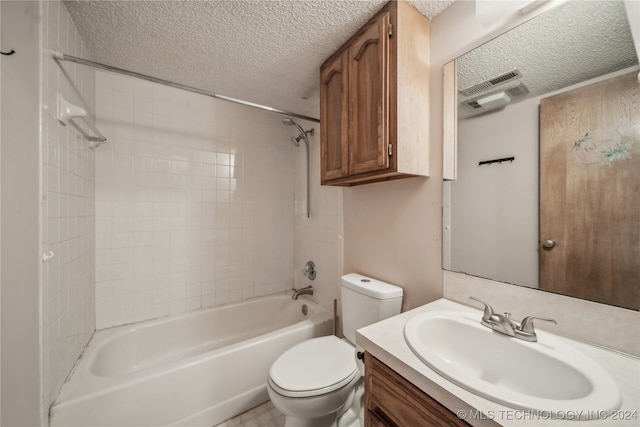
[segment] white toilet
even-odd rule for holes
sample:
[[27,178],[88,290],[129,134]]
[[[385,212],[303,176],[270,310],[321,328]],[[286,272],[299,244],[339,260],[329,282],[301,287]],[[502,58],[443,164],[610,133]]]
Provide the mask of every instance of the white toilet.
[[274,406],[286,416],[285,427],[344,427],[351,426],[358,420],[364,386],[362,379],[363,368],[356,363],[355,335],[357,329],[400,313],[403,293],[402,288],[357,274],[343,275],[341,291],[343,332],[346,339],[340,339],[335,336],[328,336],[310,339],[294,346],[282,354],[271,366],[268,384],[268,392]]

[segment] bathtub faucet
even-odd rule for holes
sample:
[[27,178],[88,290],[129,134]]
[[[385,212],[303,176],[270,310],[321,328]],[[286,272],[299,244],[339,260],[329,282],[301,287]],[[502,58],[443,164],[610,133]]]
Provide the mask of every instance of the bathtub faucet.
[[300,295],[306,295],[304,294],[313,295],[314,291],[312,286],[311,285],[309,286],[304,288],[298,289],[293,288],[292,300],[297,300]]

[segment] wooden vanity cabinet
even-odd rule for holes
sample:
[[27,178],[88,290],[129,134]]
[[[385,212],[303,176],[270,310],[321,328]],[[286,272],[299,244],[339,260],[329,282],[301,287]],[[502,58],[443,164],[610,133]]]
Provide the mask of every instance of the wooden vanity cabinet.
[[353,185],[411,176],[428,176],[429,148],[429,58],[430,24],[428,19],[404,1],[390,1],[368,23],[324,63],[320,70],[321,162],[321,181],[323,185]]
[[365,427],[413,427],[470,426],[466,422],[458,418],[455,414],[415,386],[376,358],[365,352]]

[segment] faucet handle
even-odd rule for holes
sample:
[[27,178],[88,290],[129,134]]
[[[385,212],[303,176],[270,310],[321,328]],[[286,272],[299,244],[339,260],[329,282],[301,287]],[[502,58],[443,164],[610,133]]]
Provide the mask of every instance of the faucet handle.
[[519,330],[523,332],[531,334],[535,334],[533,320],[539,320],[543,321],[552,322],[557,325],[557,323],[555,319],[547,318],[543,318],[531,316],[526,316],[522,321]]
[[494,311],[490,305],[472,296],[469,296],[469,299],[471,299],[481,303],[484,305],[484,313],[482,319],[487,322],[491,320],[494,315]]

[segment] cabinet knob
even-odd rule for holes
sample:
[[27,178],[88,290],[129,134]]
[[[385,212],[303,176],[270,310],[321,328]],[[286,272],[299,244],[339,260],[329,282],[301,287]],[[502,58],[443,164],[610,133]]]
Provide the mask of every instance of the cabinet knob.
[[546,239],[548,240],[544,240],[542,245],[544,249],[551,249],[555,247],[556,245],[556,241],[551,239]]

